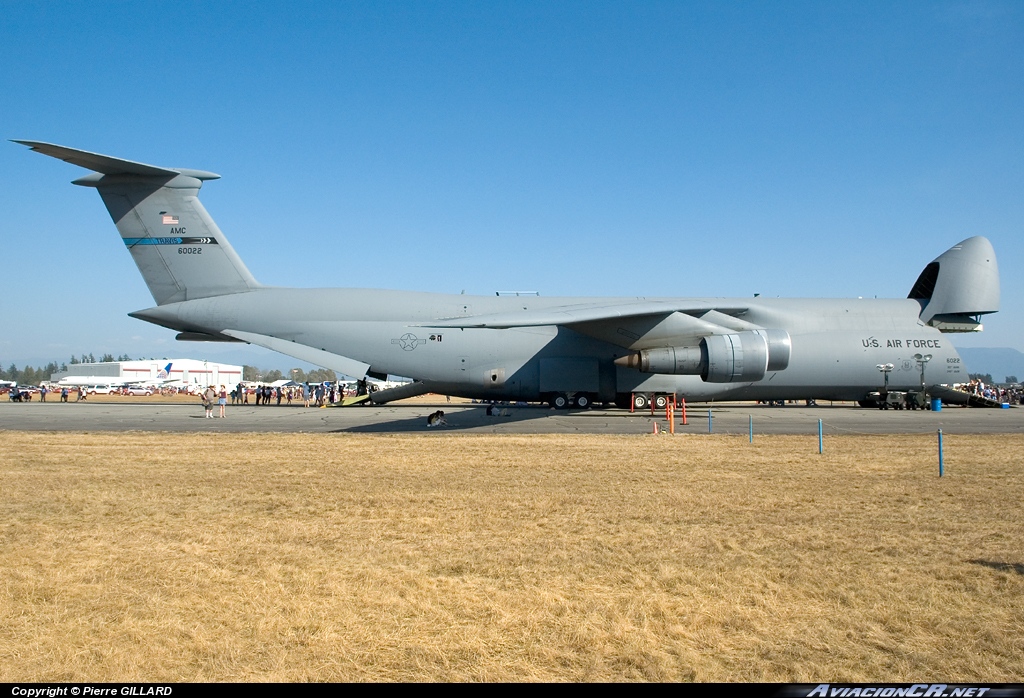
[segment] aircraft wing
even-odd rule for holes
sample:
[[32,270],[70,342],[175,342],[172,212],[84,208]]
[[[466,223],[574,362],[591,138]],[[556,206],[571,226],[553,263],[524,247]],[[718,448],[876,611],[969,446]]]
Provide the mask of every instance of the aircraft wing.
[[236,338],[242,341],[269,349],[298,359],[334,370],[342,374],[358,378],[364,377],[370,369],[370,365],[353,359],[295,342],[270,336],[236,330],[226,329],[223,334]]
[[677,302],[640,300],[621,303],[591,303],[556,307],[533,311],[528,310],[443,319],[421,325],[434,328],[474,328],[505,329],[544,326],[562,326],[580,333],[630,349],[637,349],[712,335],[764,328],[739,318],[748,308],[717,306],[712,303],[689,303],[682,305]]
[[501,329],[555,325],[562,325],[654,315],[666,315],[676,312],[702,314],[714,310],[731,315],[739,315],[746,311],[745,307],[722,307],[707,303],[681,305],[667,301],[634,301],[622,303],[594,303],[560,306],[533,311],[528,310],[440,319],[420,326],[442,328],[482,328]]

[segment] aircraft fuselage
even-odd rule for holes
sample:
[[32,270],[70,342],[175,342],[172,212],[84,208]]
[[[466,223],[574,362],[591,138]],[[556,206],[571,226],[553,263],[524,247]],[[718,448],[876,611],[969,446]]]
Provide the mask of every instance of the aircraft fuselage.
[[[467,296],[367,289],[309,289],[263,288],[249,292],[171,303],[132,315],[179,331],[215,335],[230,330],[259,333],[369,363],[373,372],[405,376],[425,382],[434,392],[493,400],[536,400],[565,388],[551,372],[596,366],[596,374],[574,379],[597,399],[613,400],[616,394],[635,392],[674,393],[693,400],[799,399],[859,400],[886,382],[877,365],[893,364],[887,383],[890,390],[914,390],[930,384],[962,382],[967,372],[949,338],[920,321],[920,303],[905,299],[685,299],[603,298],[611,306],[650,300],[691,307],[745,307],[741,320],[790,333],[793,352],[788,366],[753,382],[707,383],[700,376],[645,373],[612,363],[630,349],[556,325],[501,329],[436,327],[438,320],[501,313],[536,312],[595,300],[566,298]],[[931,356],[926,363],[914,357]]]

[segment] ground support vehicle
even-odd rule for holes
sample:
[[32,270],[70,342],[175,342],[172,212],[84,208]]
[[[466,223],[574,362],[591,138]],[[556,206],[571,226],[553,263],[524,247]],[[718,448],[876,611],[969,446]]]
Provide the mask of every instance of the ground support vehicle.
[[931,410],[929,396],[923,391],[889,391],[885,393],[879,392],[873,392],[858,403],[863,407],[876,408],[884,410],[892,409],[897,410],[907,409],[912,410]]

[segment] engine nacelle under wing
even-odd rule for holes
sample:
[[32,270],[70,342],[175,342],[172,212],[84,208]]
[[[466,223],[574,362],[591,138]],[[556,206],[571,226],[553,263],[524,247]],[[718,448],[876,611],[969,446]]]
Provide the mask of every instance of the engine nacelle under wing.
[[716,383],[749,382],[761,380],[768,371],[779,371],[788,367],[791,354],[791,340],[788,332],[781,330],[754,330],[744,332],[710,335],[701,339],[698,344],[648,349],[617,359],[616,364],[644,372],[681,375],[700,375],[705,382]]

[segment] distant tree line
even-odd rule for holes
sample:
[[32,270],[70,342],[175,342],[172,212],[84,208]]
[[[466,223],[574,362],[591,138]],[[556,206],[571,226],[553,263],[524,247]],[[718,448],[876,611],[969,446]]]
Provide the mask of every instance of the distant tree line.
[[[100,359],[97,361],[92,353],[87,354],[82,354],[80,358],[76,358],[73,354],[69,362],[72,365],[82,363],[113,362],[116,361],[130,361],[132,360],[130,356],[126,354],[119,355],[116,359],[112,354],[107,353],[102,355]],[[137,360],[146,360],[142,356]]]
[[66,364],[58,366],[56,362],[50,362],[46,366],[34,368],[28,365],[20,369],[13,363],[5,370],[0,367],[0,380],[13,381],[25,385],[33,385],[45,380],[49,380],[52,373],[68,369]]

